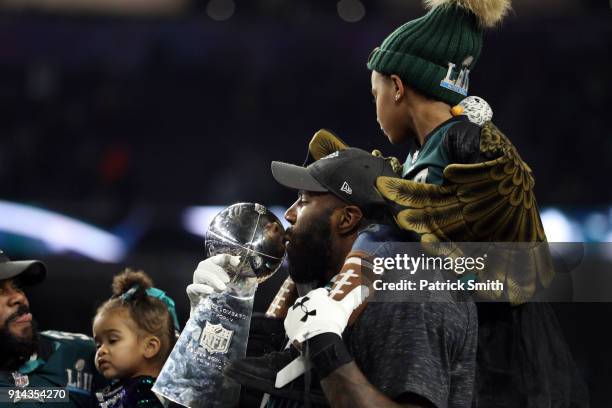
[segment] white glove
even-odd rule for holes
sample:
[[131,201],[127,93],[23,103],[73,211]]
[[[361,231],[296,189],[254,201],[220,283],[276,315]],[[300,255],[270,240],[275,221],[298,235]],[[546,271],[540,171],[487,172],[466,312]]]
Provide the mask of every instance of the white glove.
[[360,286],[355,288],[345,296],[342,300],[338,301],[331,298],[327,289],[321,288],[311,291],[303,297],[297,299],[295,303],[290,307],[284,322],[286,333],[291,343],[295,341],[301,343],[318,335],[324,333],[334,333],[341,337],[351,314],[363,301],[367,295],[368,289],[364,286]]
[[193,277],[193,283],[187,286],[186,291],[190,301],[191,307],[190,316],[198,304],[202,299],[214,292],[222,292],[227,289],[226,283],[230,280],[228,274],[224,268],[228,266],[237,266],[240,262],[240,257],[227,254],[219,254],[200,262],[194,272]]

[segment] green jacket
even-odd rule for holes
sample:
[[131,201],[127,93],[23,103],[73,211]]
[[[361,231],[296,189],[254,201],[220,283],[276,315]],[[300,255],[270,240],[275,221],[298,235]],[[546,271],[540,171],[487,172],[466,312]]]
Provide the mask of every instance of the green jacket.
[[[57,387],[66,388],[70,402],[66,402],[61,406],[72,407],[95,407],[94,391],[106,385],[105,379],[99,375],[94,366],[95,346],[93,341],[90,337],[80,334],[55,331],[45,331],[40,333],[40,341],[39,352],[15,372],[0,371],[0,387],[18,388],[15,383],[28,383],[26,387],[36,389],[40,388]],[[18,406],[24,408],[42,406],[37,402],[21,402]]]
[[403,166],[402,173],[403,178],[423,183],[443,185],[443,171],[446,166],[453,163],[460,163],[465,164],[485,161],[480,156],[480,127],[470,122],[463,115],[448,120],[441,124],[426,136],[423,146],[416,146],[412,148]]

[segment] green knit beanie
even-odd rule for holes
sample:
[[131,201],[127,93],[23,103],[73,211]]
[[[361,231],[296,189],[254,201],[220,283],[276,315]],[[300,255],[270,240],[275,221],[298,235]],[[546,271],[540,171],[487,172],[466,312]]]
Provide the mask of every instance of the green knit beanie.
[[475,65],[481,53],[483,28],[495,25],[509,11],[509,0],[427,0],[425,4],[432,8],[425,16],[405,23],[388,36],[370,55],[367,65],[369,69],[387,75],[396,74],[406,83],[429,97],[445,102],[452,106],[457,104],[468,95],[469,74]]

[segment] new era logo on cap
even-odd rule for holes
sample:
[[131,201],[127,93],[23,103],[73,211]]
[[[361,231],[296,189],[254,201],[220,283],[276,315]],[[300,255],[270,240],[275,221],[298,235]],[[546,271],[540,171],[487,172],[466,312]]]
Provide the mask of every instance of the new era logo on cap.
[[348,183],[345,180],[340,189],[341,191],[346,193],[350,195],[352,195],[352,190]]
[[339,151],[335,151],[325,156],[320,158],[319,160],[328,159],[334,158],[339,156]]

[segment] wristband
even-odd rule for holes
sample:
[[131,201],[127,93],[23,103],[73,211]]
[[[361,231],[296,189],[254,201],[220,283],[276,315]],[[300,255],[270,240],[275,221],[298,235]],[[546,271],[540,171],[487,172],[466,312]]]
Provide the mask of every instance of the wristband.
[[349,353],[341,337],[334,333],[324,333],[314,337],[306,342],[308,348],[306,357],[311,361],[313,367],[321,380],[341,366],[353,361],[352,357]]

